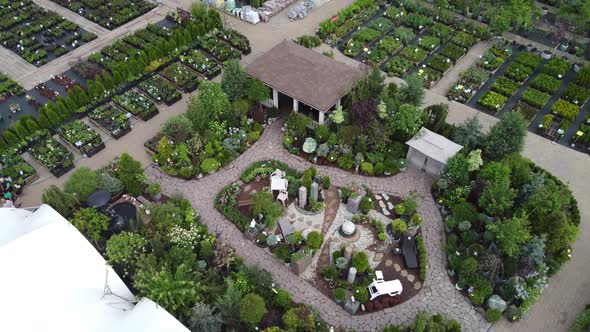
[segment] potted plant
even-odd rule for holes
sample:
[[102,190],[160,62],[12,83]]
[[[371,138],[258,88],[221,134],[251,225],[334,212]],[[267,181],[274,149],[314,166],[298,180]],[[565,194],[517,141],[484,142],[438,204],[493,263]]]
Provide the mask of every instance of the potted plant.
[[551,51],[547,50],[543,50],[545,51],[541,52],[541,56],[544,60],[548,60],[551,59],[552,55]]
[[155,201],[159,201],[161,198],[161,187],[159,183],[153,183],[148,186],[146,191],[149,196]]
[[392,231],[393,235],[393,241],[394,243],[398,243],[400,242],[403,235],[407,230],[407,224],[401,219],[399,218],[392,221],[391,226]]

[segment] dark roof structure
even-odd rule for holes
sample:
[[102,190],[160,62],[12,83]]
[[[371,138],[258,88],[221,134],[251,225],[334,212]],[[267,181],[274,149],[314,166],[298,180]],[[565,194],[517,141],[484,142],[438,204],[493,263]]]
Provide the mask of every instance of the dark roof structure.
[[288,40],[283,41],[245,67],[245,70],[249,75],[258,79],[268,86],[309,106],[323,112],[327,111],[342,97],[347,94],[354,85],[358,81],[366,74],[362,67],[356,68],[337,61]]

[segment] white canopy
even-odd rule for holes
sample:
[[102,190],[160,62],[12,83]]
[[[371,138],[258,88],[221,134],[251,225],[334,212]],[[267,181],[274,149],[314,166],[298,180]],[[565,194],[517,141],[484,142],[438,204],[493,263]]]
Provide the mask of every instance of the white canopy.
[[186,328],[165,310],[149,299],[145,298],[135,305],[133,295],[112,268],[108,266],[103,258],[76,228],[49,206],[44,205],[34,212],[17,209],[0,208],[0,262],[2,269],[0,276],[0,293],[2,297],[0,304],[0,331],[18,331],[75,332],[89,331],[104,332],[156,331],[189,332]]

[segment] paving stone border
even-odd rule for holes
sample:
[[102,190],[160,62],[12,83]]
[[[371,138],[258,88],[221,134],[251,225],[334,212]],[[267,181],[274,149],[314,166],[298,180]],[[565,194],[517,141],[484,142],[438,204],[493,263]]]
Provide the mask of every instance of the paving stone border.
[[292,273],[288,266],[279,262],[268,252],[247,240],[237,227],[223,217],[214,207],[214,199],[217,192],[238,179],[242,171],[254,162],[269,159],[277,159],[298,170],[302,171],[311,166],[309,162],[284,150],[281,143],[283,135],[281,128],[283,121],[277,121],[266,128],[260,139],[251,147],[227,166],[215,173],[201,179],[185,180],[169,177],[154,166],[148,167],[146,172],[150,181],[156,181],[161,183],[163,193],[168,194],[179,192],[189,199],[211,231],[224,241],[232,245],[247,264],[257,265],[271,272],[276,282],[291,293],[295,301],[316,306],[320,311],[323,319],[333,326],[362,331],[377,331],[389,324],[399,324],[408,323],[414,319],[418,311],[423,310],[444,314],[451,318],[461,321],[465,331],[487,331],[491,326],[462,294],[455,289],[446,273],[446,254],[444,249],[445,233],[440,214],[430,193],[432,180],[424,175],[412,170],[407,171],[388,178],[373,178],[354,174],[332,167],[315,165],[320,174],[330,176],[332,184],[339,186],[348,186],[353,182],[366,185],[375,192],[404,197],[414,192],[419,205],[418,211],[424,218],[422,233],[426,243],[429,257],[429,266],[427,278],[420,293],[411,299],[397,306],[373,313],[359,316],[352,316],[308,282]]

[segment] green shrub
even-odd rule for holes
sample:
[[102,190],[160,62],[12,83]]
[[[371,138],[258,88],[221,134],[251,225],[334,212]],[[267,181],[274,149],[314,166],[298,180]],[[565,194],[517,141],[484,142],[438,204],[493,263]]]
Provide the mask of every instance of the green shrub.
[[369,295],[367,290],[366,287],[358,287],[354,289],[353,295],[357,301],[363,304],[369,301]]
[[362,174],[369,175],[373,175],[373,166],[371,163],[367,162],[363,162],[362,164],[361,162],[361,170]]
[[407,225],[403,220],[398,218],[398,219],[393,220],[391,224],[392,224],[392,230],[395,235],[400,236],[407,231]]
[[303,305],[289,309],[283,316],[283,322],[285,326],[287,331],[315,331],[315,324],[313,312],[309,308]]
[[96,242],[102,239],[104,233],[108,228],[110,222],[110,218],[93,208],[86,208],[75,212],[73,217],[70,221],[77,229],[89,239]]
[[76,196],[80,201],[85,202],[89,195],[93,193],[97,189],[98,185],[98,179],[97,175],[94,171],[87,167],[81,167],[73,172],[71,176],[65,184],[64,187],[64,191],[69,194]]
[[366,197],[363,197],[359,205],[359,207],[362,213],[367,214],[372,208],[373,210],[373,202],[369,197],[365,196]]
[[[323,277],[328,279],[332,279],[332,280],[337,278],[339,273],[335,266],[333,265],[329,265],[325,267],[324,267],[322,271],[322,275]],[[333,260],[336,261],[336,259]]]
[[329,176],[324,176],[322,179],[322,185],[325,190],[329,189],[331,184],[331,181]]
[[485,314],[486,318],[489,322],[494,323],[498,321],[502,318],[502,314],[499,310],[493,309],[488,309]]
[[345,289],[341,288],[336,288],[333,292],[334,298],[335,300],[340,301],[344,301],[345,298],[347,293]]
[[354,256],[351,261],[351,265],[357,270],[357,273],[362,273],[366,272],[369,268],[370,267],[368,257],[366,253],[364,252],[360,252],[355,255]]
[[200,258],[206,260],[212,257],[213,257],[213,250],[211,242],[207,241],[208,240],[204,240],[200,242],[199,257]]
[[321,45],[321,41],[318,37],[314,36],[303,35],[303,36],[298,37],[296,41],[298,44],[307,48],[313,48],[317,47]]
[[425,240],[421,237],[420,237],[416,239],[416,242],[418,253],[420,264],[420,278],[422,281],[426,280],[427,274],[428,259],[426,247],[424,241]]
[[280,289],[279,291],[278,289],[275,299],[275,304],[285,310],[288,310],[291,306],[291,301],[292,301],[290,293],[286,290]]
[[215,172],[218,168],[219,167],[219,163],[216,159],[212,158],[205,158],[201,164],[201,168],[203,172],[207,173],[211,173]]
[[267,312],[265,303],[263,298],[256,294],[250,293],[243,298],[240,303],[240,319],[244,322],[248,324],[253,327],[257,325],[261,320],[266,313]]
[[323,242],[323,238],[322,234],[317,231],[313,231],[308,234],[308,236],[306,242],[309,247],[314,250],[318,250],[321,246]]

